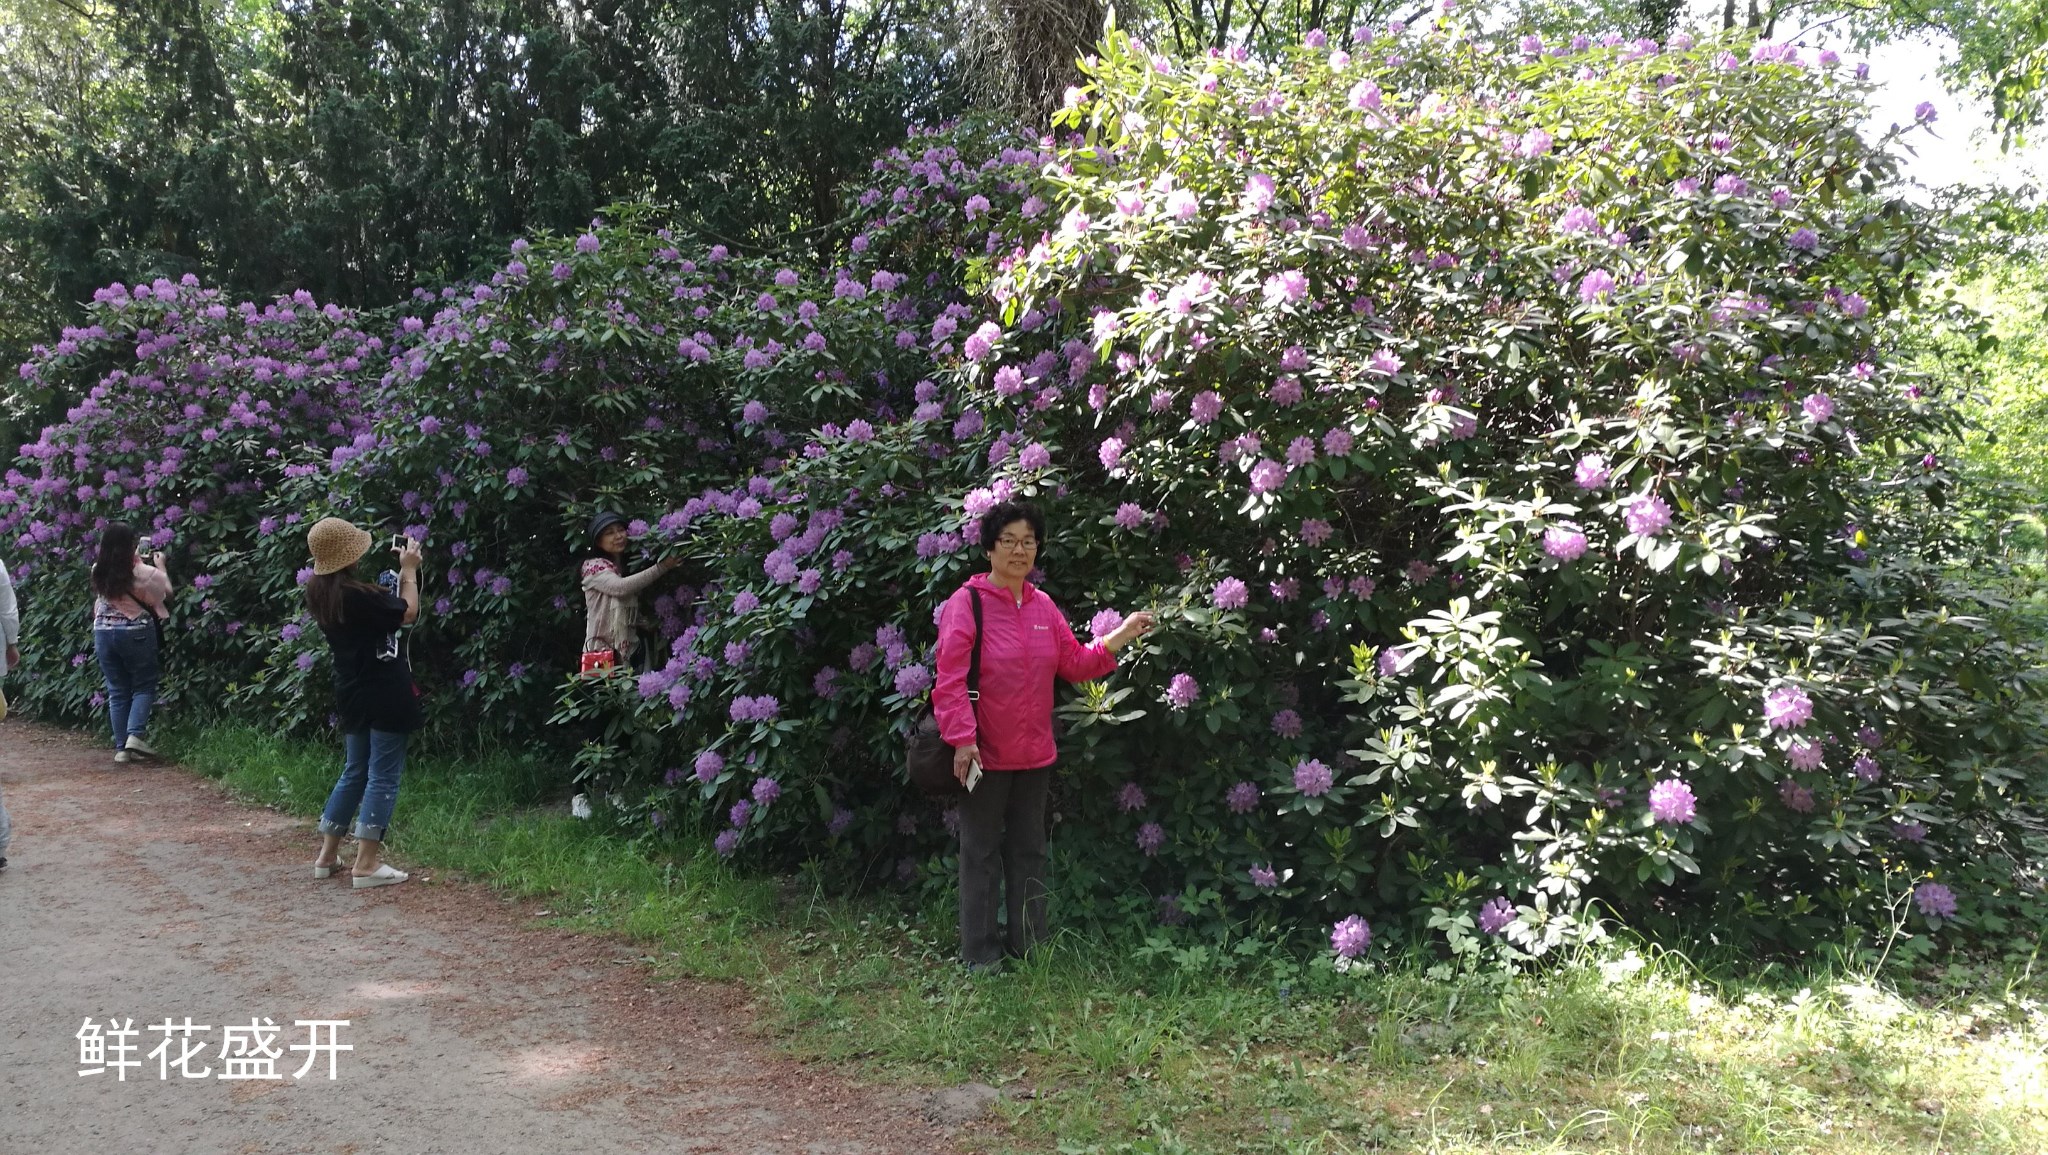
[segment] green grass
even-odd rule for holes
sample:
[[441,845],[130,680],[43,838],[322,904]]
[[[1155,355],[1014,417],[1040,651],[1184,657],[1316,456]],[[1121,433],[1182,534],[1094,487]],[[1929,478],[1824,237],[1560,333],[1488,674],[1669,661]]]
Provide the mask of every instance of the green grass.
[[[696,845],[658,851],[542,803],[560,793],[561,770],[527,755],[464,761],[424,756],[408,767],[392,851],[400,860],[463,872],[511,893],[545,897],[565,925],[633,938],[664,973],[737,982],[753,993],[761,1029],[787,1051],[878,1080],[933,1084],[980,1080],[1010,1091],[993,1128],[972,1140],[989,1151],[1346,1153],[1367,1151],[1744,1153],[1939,1152],[2048,1152],[2048,986],[2030,972],[1984,965],[1873,982],[1869,976],[1767,967],[1736,977],[1705,974],[1681,956],[1621,945],[1536,975],[1430,977],[1423,961],[1381,960],[1332,995],[1303,999],[1273,985],[1146,957],[1071,933],[1008,975],[969,979],[944,957],[950,936],[889,901],[831,898],[814,880],[744,877]],[[310,816],[330,788],[339,755],[242,728],[166,735],[169,752],[249,799]]]

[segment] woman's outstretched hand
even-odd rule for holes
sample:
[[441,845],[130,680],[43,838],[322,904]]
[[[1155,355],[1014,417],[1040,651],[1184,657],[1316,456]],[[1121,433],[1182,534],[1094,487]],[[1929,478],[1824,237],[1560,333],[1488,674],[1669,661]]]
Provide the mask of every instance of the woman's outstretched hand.
[[1104,647],[1113,654],[1132,641],[1151,631],[1156,624],[1156,616],[1148,611],[1140,611],[1127,617],[1120,626],[1103,640]]

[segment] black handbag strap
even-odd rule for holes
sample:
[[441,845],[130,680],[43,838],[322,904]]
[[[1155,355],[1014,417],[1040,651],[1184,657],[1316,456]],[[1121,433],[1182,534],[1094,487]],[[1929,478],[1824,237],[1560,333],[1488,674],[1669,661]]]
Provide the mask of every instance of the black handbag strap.
[[982,648],[983,616],[982,603],[978,591],[969,586],[968,590],[975,624],[974,638],[966,682],[969,702],[979,703],[979,680]]

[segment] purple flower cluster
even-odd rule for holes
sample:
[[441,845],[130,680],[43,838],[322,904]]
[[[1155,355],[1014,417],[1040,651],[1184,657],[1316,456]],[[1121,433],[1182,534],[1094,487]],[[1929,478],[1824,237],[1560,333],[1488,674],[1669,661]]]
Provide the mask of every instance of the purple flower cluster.
[[934,685],[931,672],[922,664],[909,664],[900,668],[895,674],[894,685],[897,693],[907,698],[920,697]]
[[726,764],[723,756],[714,751],[707,750],[700,753],[694,761],[693,768],[696,779],[702,783],[711,783],[723,770]]
[[1779,785],[1779,795],[1784,806],[1797,813],[1809,813],[1815,808],[1815,798],[1812,790],[1798,783],[1791,778],[1782,779]]
[[735,722],[761,722],[774,721],[779,715],[780,703],[773,695],[763,695],[758,697],[736,696],[731,703],[729,713],[730,719]]
[[1177,673],[1170,679],[1165,695],[1166,700],[1170,707],[1177,711],[1185,709],[1198,698],[1200,691],[1197,681],[1188,673]]
[[1664,533],[1672,524],[1672,511],[1670,506],[1660,498],[1652,494],[1644,494],[1630,501],[1625,508],[1624,521],[1630,533],[1642,537],[1655,537]]
[[1812,719],[1814,708],[1811,698],[1801,687],[1793,684],[1782,684],[1765,693],[1763,711],[1766,730],[1787,730],[1799,728]]
[[1584,555],[1588,547],[1588,539],[1582,531],[1568,526],[1557,526],[1546,530],[1543,537],[1543,549],[1547,555],[1561,562],[1572,562]]
[[1124,616],[1114,609],[1104,608],[1091,617],[1089,624],[1089,630],[1094,642],[1099,643],[1119,629],[1124,621]]
[[1309,797],[1319,797],[1328,793],[1334,784],[1333,770],[1319,760],[1310,759],[1298,763],[1293,770],[1293,785],[1300,794]]
[[1147,822],[1140,827],[1136,835],[1136,842],[1141,851],[1149,857],[1155,856],[1165,843],[1167,836],[1162,826],[1155,822]]
[[1697,814],[1696,798],[1690,786],[1681,779],[1671,778],[1658,781],[1650,788],[1648,802],[1651,815],[1657,822],[1668,825],[1680,825],[1692,822]]
[[1362,917],[1354,914],[1347,917],[1334,925],[1331,936],[1331,947],[1340,958],[1354,959],[1366,952],[1370,945],[1372,937],[1370,926]]
[[1917,884],[1913,891],[1914,902],[1922,915],[1929,918],[1953,919],[1957,912],[1957,901],[1952,889],[1941,883],[1930,880]]
[[1519,917],[1512,902],[1506,896],[1494,896],[1481,906],[1477,916],[1477,924],[1482,933],[1490,935],[1499,935]]
[[1574,470],[1574,479],[1577,486],[1585,490],[1597,490],[1605,487],[1613,475],[1603,456],[1598,454],[1592,454],[1581,458],[1577,463]]
[[1216,608],[1225,610],[1240,609],[1247,605],[1249,600],[1249,591],[1244,582],[1236,578],[1224,578],[1216,583],[1212,589],[1211,596],[1212,603]]

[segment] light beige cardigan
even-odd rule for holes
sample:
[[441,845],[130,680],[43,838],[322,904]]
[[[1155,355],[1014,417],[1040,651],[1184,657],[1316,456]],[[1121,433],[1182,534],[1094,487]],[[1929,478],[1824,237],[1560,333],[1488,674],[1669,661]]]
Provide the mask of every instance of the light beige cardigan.
[[663,573],[657,564],[630,576],[623,576],[615,564],[604,558],[593,558],[583,563],[581,582],[586,604],[586,634],[583,648],[585,652],[609,649],[614,651],[623,665],[639,645],[636,628],[640,617],[639,594]]

